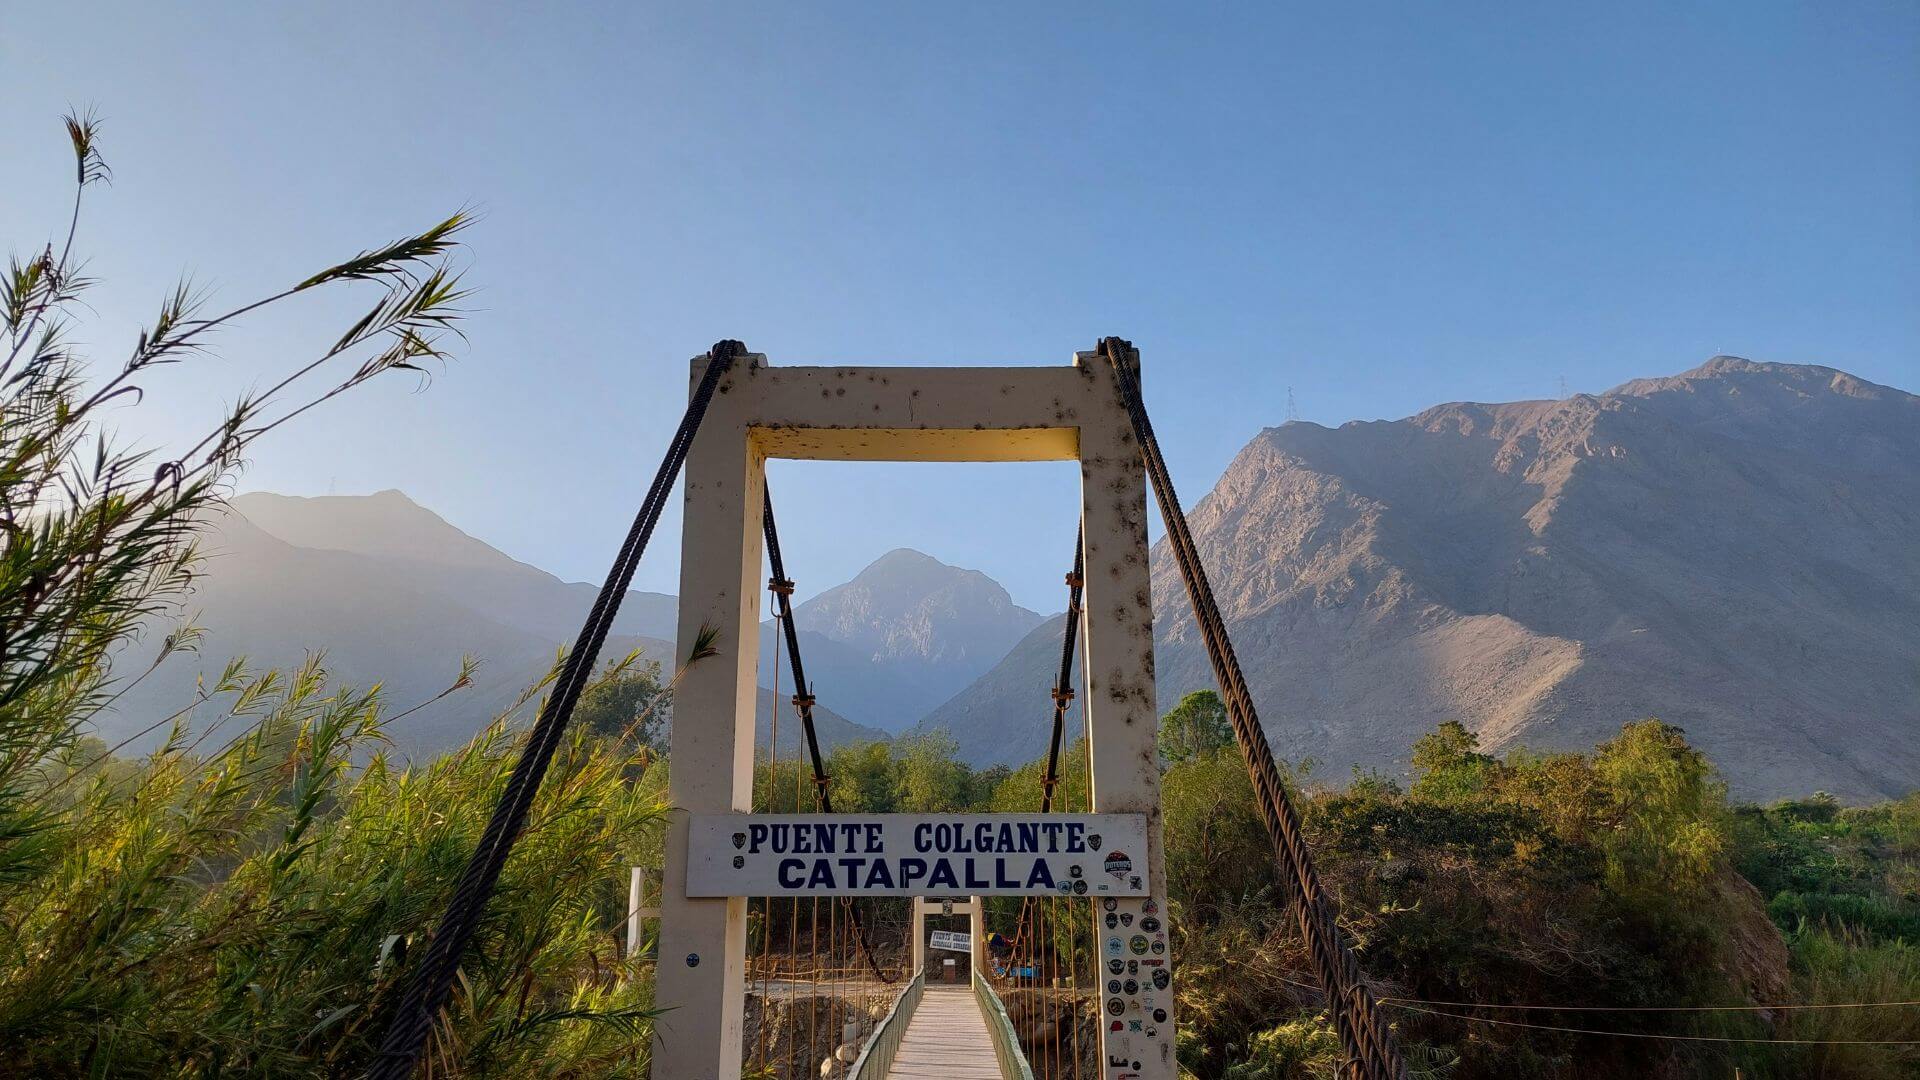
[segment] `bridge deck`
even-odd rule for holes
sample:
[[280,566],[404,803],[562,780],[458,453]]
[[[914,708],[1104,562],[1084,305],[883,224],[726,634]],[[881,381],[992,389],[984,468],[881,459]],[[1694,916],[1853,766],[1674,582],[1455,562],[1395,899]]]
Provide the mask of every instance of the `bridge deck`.
[[928,985],[909,1023],[888,1077],[894,1080],[1001,1080],[991,1036],[971,988],[963,986]]

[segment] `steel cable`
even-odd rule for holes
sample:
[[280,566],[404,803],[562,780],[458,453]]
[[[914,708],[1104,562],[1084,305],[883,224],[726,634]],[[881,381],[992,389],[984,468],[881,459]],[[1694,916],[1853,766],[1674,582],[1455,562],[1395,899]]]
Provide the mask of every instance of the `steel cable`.
[[709,350],[707,364],[642,505],[529,736],[483,834],[442,917],[399,1002],[376,1057],[367,1074],[370,1080],[404,1080],[412,1075],[435,1018],[445,1004],[465,950],[473,938],[488,899],[500,875],[595,662],[721,378],[747,353],[742,342],[724,339]]
[[1390,1030],[1386,1027],[1319,882],[1298,821],[1259,719],[1142,400],[1136,350],[1126,340],[1111,336],[1100,341],[1097,351],[1110,363],[1165,524],[1168,546],[1174,555],[1254,787],[1256,797],[1282,879],[1290,885],[1300,928],[1325,993],[1334,1024],[1349,1058],[1350,1073],[1366,1080],[1404,1080],[1406,1073]]

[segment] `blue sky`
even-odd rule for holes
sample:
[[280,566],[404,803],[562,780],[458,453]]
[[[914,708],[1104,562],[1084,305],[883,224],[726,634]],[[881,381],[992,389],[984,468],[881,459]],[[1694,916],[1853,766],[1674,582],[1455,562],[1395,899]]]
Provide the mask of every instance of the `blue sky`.
[[[116,183],[92,195],[79,244],[102,280],[84,338],[115,358],[182,270],[237,303],[471,203],[486,215],[472,233],[470,347],[425,393],[401,378],[309,417],[265,446],[239,486],[308,495],[399,487],[482,539],[569,578],[599,580],[684,402],[686,360],[718,337],[739,337],[777,363],[1057,364],[1111,332],[1144,348],[1151,406],[1189,503],[1259,428],[1283,421],[1290,386],[1302,418],[1327,424],[1406,415],[1442,400],[1535,398],[1683,370],[1718,352],[1827,365],[1914,390],[1920,375],[1920,4],[1172,5],[423,5],[338,2],[323,5],[88,3],[17,5],[0,24],[1,241],[32,251],[64,223],[70,168],[56,118],[71,103],[97,106]],[[843,580],[881,552],[905,544],[992,574],[1030,607],[1058,609],[1076,486],[1070,466],[870,466],[775,463],[789,562],[805,593]],[[200,430],[233,395],[312,351],[347,309],[302,307],[225,338],[218,356],[165,372],[123,434],[160,447]],[[639,574],[642,588],[677,588],[677,514]]]

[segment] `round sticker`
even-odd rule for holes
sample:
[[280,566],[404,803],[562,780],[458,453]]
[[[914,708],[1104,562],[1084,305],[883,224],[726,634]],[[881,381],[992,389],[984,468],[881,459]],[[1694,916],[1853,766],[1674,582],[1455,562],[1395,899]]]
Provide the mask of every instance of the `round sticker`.
[[1122,989],[1122,983],[1117,979],[1110,979],[1107,985],[1109,994],[1119,994]]
[[1160,928],[1160,922],[1156,917],[1148,916],[1141,920],[1141,925],[1142,929],[1150,933],[1157,932]]
[[1118,905],[1116,899],[1110,897],[1103,900],[1103,904],[1104,910],[1111,912],[1115,911]]
[[1152,942],[1151,948],[1153,953],[1157,955],[1165,952],[1165,945],[1163,941],[1157,939]]
[[[1143,955],[1147,953],[1149,947],[1148,940],[1145,936],[1136,934],[1130,939],[1128,946],[1135,955]],[[1117,943],[1117,938],[1112,940]]]
[[1113,998],[1108,1001],[1106,1008],[1109,1014],[1116,1017],[1122,1015],[1125,1010],[1124,1002],[1118,998]]
[[1107,951],[1111,954],[1118,955],[1122,952],[1123,948],[1121,940],[1117,937],[1113,937],[1108,939],[1106,946]]
[[1154,1009],[1152,1015],[1156,1023],[1165,1022],[1167,1017],[1167,1012],[1163,1009]]
[[1126,994],[1131,995],[1137,994],[1139,990],[1139,985],[1137,981],[1129,978],[1124,985],[1124,990]]

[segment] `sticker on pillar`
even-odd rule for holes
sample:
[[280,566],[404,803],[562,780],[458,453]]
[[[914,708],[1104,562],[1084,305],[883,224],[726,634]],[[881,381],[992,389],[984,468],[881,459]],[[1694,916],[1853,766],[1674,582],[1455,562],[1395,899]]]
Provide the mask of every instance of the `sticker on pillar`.
[[1104,868],[1107,873],[1117,876],[1127,875],[1132,870],[1132,861],[1124,851],[1116,850],[1107,855],[1104,861]]
[[1124,964],[1122,960],[1118,959],[1112,959],[1108,961],[1108,968],[1111,974],[1119,975],[1124,969]]
[[1169,986],[1170,982],[1170,974],[1165,968],[1159,968],[1152,971],[1151,980],[1155,988],[1163,990]]
[[1123,944],[1120,938],[1116,937],[1108,938],[1106,945],[1106,949],[1109,954],[1118,955],[1123,951]]
[[1141,920],[1141,928],[1149,933],[1154,933],[1159,931],[1161,927],[1160,921],[1156,917],[1148,916]]
[[1107,928],[1112,929],[1117,928],[1119,921],[1119,917],[1111,911],[1106,913],[1105,921]]
[[1149,947],[1148,940],[1145,936],[1135,934],[1128,943],[1129,949],[1137,956],[1146,954]]
[[1168,1013],[1163,1009],[1155,1008],[1151,1015],[1156,1023],[1165,1023]]
[[1125,1010],[1125,1004],[1121,999],[1116,997],[1109,1000],[1106,1007],[1109,1014],[1116,1017],[1121,1016]]
[[1165,953],[1165,945],[1164,941],[1156,939],[1151,944],[1151,950],[1155,955],[1159,955]]
[[1121,924],[1124,926],[1130,927],[1135,919],[1131,912],[1122,912],[1119,917]]

